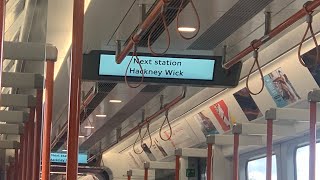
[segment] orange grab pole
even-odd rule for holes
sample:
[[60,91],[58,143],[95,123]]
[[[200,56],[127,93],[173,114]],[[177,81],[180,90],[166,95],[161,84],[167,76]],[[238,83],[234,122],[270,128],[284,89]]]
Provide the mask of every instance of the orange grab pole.
[[23,155],[24,151],[24,135],[22,135],[24,134],[20,135],[20,147],[21,145],[19,156],[19,175],[18,180],[22,180],[23,166],[23,159],[24,153]]
[[273,143],[273,120],[269,119],[268,121],[267,119],[267,152],[266,173],[266,180],[272,180],[272,159]]
[[41,89],[37,90],[37,94],[36,115],[35,129],[34,144],[33,165],[32,179],[34,180],[41,179],[39,178],[40,174],[40,167],[41,141],[41,137],[42,119],[42,107],[43,91],[44,90]]
[[212,180],[212,163],[213,165],[212,160],[213,154],[213,150],[212,148],[213,144],[208,144],[208,150],[207,154],[208,152],[207,159],[207,180]]
[[11,171],[12,167],[11,169],[11,165],[9,165],[8,167],[7,165],[6,178],[8,180],[12,180],[11,175],[12,174]]
[[50,178],[50,154],[51,150],[50,143],[51,130],[52,118],[53,95],[53,91],[54,67],[54,62],[52,61],[47,61],[46,66],[46,70],[45,91],[45,105],[44,118],[43,135],[42,162],[42,170],[41,179],[44,180],[49,180]]
[[119,65],[127,55],[130,52],[133,47],[135,43],[139,42],[142,35],[152,24],[156,19],[161,12],[163,8],[163,5],[169,2],[169,0],[160,0],[158,2],[153,9],[146,18],[141,24],[138,31],[140,33],[135,34],[124,48],[118,55],[117,54],[116,61]]
[[145,168],[144,179],[144,180],[148,180],[148,168]]
[[[228,63],[224,64],[224,66],[227,70],[235,64],[239,62],[247,55],[252,52],[257,48],[264,44],[274,37],[279,34],[284,30],[291,26],[293,24],[300,19],[304,17],[309,13],[303,8],[283,22],[276,27],[272,30],[266,35],[257,40],[257,41],[242,51],[231,59],[226,62]],[[319,6],[320,6],[320,0],[312,0],[306,7],[307,11],[311,11],[315,9]]]
[[[28,145],[28,139],[29,141],[28,137],[29,127],[29,122],[27,122],[25,123],[24,136],[24,146],[23,150],[24,150],[23,154],[22,167],[22,180],[26,180],[27,168],[27,155],[29,146]],[[27,120],[30,121],[30,120],[31,119]]]
[[239,134],[234,134],[234,147],[233,162],[233,180],[238,180],[239,178]]
[[128,180],[131,180],[131,176],[130,175],[126,176],[128,177]]
[[35,109],[34,107],[30,109],[29,121],[28,136],[29,142],[28,146],[27,161],[27,171],[26,178],[28,179],[32,179],[33,164],[34,142],[34,121]]
[[69,102],[68,125],[68,135],[67,140],[68,144],[67,149],[67,174],[66,176],[68,180],[76,180],[78,173],[78,141],[80,121],[80,107],[81,97],[80,99],[81,91],[81,83],[83,51],[83,37],[84,15],[84,0],[74,0],[73,13],[73,28],[72,45],[71,64],[69,90]]
[[315,102],[310,102],[310,138],[309,159],[309,180],[315,180],[316,170],[316,120],[317,103]]
[[176,155],[175,164],[175,180],[179,180],[180,178],[180,156],[178,155]]

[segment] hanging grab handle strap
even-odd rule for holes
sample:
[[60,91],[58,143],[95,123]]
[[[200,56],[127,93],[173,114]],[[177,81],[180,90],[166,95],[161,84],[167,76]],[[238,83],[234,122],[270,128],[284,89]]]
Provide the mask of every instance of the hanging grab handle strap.
[[[319,49],[318,44],[315,33],[314,32],[312,24],[313,20],[313,16],[312,15],[313,11],[308,11],[307,8],[308,3],[312,2],[311,1],[307,1],[309,2],[305,3],[303,7],[304,9],[308,14],[306,17],[306,23],[308,24],[306,30],[300,43],[299,44],[298,53],[298,57],[299,61],[304,67],[308,67],[308,68],[316,66],[318,63],[319,65]],[[301,54],[302,46],[306,39],[307,35],[309,31],[310,29],[311,36],[313,40],[316,47],[316,59],[315,61],[310,64],[312,65],[306,65],[306,64],[303,60],[301,56]]]
[[[125,73],[125,83],[126,83],[128,87],[133,88],[137,88],[141,86],[143,84],[144,80],[144,71],[139,59],[137,55],[137,45],[135,41],[134,46],[134,50],[132,54],[131,58],[127,66]],[[129,83],[127,78],[128,76],[128,71],[132,62],[132,61],[136,62],[139,66],[142,74],[140,82],[136,85],[133,85]],[[132,41],[134,41],[133,38],[132,39],[131,37]]]
[[[261,67],[259,63],[258,54],[258,48],[255,48],[254,46],[254,42],[257,40],[255,40],[251,42],[251,45],[254,50],[253,54],[254,62],[247,76],[246,82],[246,86],[248,90],[250,93],[250,94],[254,95],[258,95],[259,94],[263,91],[265,82],[264,83],[263,73]],[[257,92],[250,91],[252,90],[250,88],[249,85],[250,76],[253,72],[253,70],[256,64],[261,78],[261,87],[259,91]]]
[[[165,114],[165,118],[160,128],[159,133],[160,138],[164,141],[167,141],[171,139],[173,133],[172,129],[171,124],[168,117],[168,111],[170,110],[166,110]],[[163,128],[166,122],[167,122],[167,123],[169,127],[169,136],[166,138],[165,139],[162,135]]]
[[161,20],[163,24],[165,32],[166,32],[166,38],[167,44],[166,48],[163,52],[159,53],[155,52],[152,47],[151,43],[151,39],[152,35],[157,27],[158,27],[158,23],[154,24],[148,36],[148,48],[152,55],[155,56],[161,56],[165,54],[169,49],[171,44],[171,39],[169,30],[165,14],[164,13],[165,5],[163,5],[162,8],[162,10],[160,14]]
[[199,33],[201,27],[200,18],[200,17],[196,8],[194,4],[193,0],[187,0],[189,1],[196,16],[197,20],[197,24],[196,31],[194,35],[190,37],[188,37],[182,34],[178,29],[180,26],[180,16],[183,9],[183,5],[185,0],[181,0],[180,6],[177,14],[176,29],[176,30],[181,37],[182,38],[186,40],[190,40],[196,37]]

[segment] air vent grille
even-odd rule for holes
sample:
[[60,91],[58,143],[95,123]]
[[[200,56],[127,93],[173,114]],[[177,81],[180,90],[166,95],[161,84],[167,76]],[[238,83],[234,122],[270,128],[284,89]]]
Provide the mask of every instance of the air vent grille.
[[269,4],[274,0],[240,0],[231,8],[220,18],[205,32],[195,41],[187,49],[198,50],[211,50],[213,49],[222,42],[233,33],[265,8]]
[[[157,27],[154,31],[151,37],[151,44],[153,44],[159,37],[164,31],[164,26],[161,18],[160,15],[158,17],[150,27],[145,33],[140,40],[138,46],[143,47],[147,47],[148,45],[148,36],[153,26],[157,26]],[[179,0],[171,0],[166,7],[165,13],[167,24],[169,25],[173,22],[176,17],[178,10],[180,6],[181,1]],[[130,41],[132,36],[136,33],[139,27],[139,24],[128,38],[125,43],[125,45]],[[155,5],[160,1],[158,0],[157,0],[149,10],[147,13],[147,17],[148,16],[150,12],[154,9]],[[184,1],[183,7],[184,9],[189,2],[190,1]]]

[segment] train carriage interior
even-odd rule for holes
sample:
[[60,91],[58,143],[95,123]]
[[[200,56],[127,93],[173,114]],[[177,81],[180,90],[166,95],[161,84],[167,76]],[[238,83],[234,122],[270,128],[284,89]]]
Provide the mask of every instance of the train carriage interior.
[[102,0],[0,0],[0,180],[189,180],[320,180],[320,114],[320,0]]

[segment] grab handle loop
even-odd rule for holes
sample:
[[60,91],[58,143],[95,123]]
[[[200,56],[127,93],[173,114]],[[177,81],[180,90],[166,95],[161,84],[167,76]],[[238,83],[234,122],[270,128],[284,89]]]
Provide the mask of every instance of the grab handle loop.
[[178,10],[177,17],[176,25],[176,29],[181,38],[185,39],[186,40],[190,40],[196,37],[199,33],[201,27],[200,18],[200,17],[196,8],[194,4],[193,0],[188,0],[190,3],[195,14],[197,19],[197,24],[196,31],[193,36],[188,37],[182,34],[183,33],[179,31],[180,23],[180,16],[183,9],[183,5],[185,0],[181,0],[181,2]]
[[[125,73],[125,83],[126,83],[128,87],[133,88],[137,88],[141,86],[143,84],[144,80],[144,71],[140,61],[137,54],[137,45],[133,38],[131,36],[131,38],[134,43],[134,49],[130,60],[127,66]],[[141,73],[142,75],[139,83],[135,85],[130,84],[128,81],[128,71],[132,62],[133,61],[138,64],[141,71]]]
[[[300,43],[299,42],[298,54],[298,58],[300,63],[305,67],[310,68],[316,66],[318,63],[319,65],[319,49],[318,44],[315,33],[314,32],[312,22],[313,24],[313,17],[312,15],[313,11],[308,11],[307,9],[307,5],[312,1],[309,1],[305,3],[303,7],[305,11],[306,12],[308,13],[306,17],[306,19],[307,27],[302,39]],[[310,30],[311,36],[316,47],[316,60],[309,65],[306,64],[303,60],[301,54],[302,46],[306,39],[307,35]]]
[[149,50],[153,56],[163,56],[169,49],[171,44],[171,40],[170,33],[169,31],[167,22],[166,17],[164,13],[165,5],[163,5],[162,8],[162,10],[160,14],[161,20],[163,24],[165,32],[166,32],[166,38],[167,44],[166,48],[163,52],[159,53],[155,52],[152,47],[151,43],[151,39],[152,35],[157,27],[158,27],[157,23],[154,24],[148,36],[148,42],[147,40]]
[[153,144],[151,135],[150,130],[150,121],[147,121],[147,123],[146,132],[145,132],[143,137],[141,138],[144,138],[147,133],[150,141],[150,145],[148,146],[150,150],[150,148],[151,148]]
[[140,152],[138,151],[137,151],[135,147],[137,142],[138,142],[139,139],[140,141],[141,146],[143,143],[143,138],[141,134],[142,128],[139,123],[139,128],[138,135],[133,145],[133,150],[135,154],[141,154],[143,152],[143,148]]
[[[171,139],[173,133],[172,129],[171,124],[168,117],[168,111],[170,110],[166,110],[165,114],[165,118],[160,128],[159,133],[160,138],[164,141],[167,141]],[[166,138],[165,139],[162,135],[163,128],[166,122],[167,122],[167,123],[169,127],[169,136]]]
[[[255,40],[251,42],[251,46],[254,50],[253,54],[254,62],[247,76],[246,82],[246,86],[250,94],[254,95],[258,95],[259,94],[263,91],[265,82],[264,83],[263,73],[261,67],[259,63],[258,54],[258,49],[260,48],[255,48],[254,45],[254,43],[257,41]],[[259,91],[258,92],[254,92],[250,90],[249,85],[250,76],[253,72],[253,70],[255,66],[256,64],[261,78],[261,87]]]

